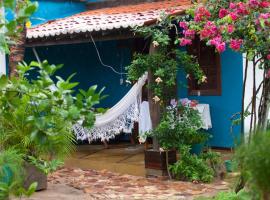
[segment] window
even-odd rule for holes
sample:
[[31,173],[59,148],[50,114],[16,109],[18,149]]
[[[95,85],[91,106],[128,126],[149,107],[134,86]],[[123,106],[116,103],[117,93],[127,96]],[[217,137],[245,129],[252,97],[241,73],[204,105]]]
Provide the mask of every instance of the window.
[[215,53],[215,48],[213,47],[208,46],[197,37],[196,38],[193,42],[193,44],[188,47],[188,53],[189,53],[196,56],[200,65],[201,68],[204,72],[207,78],[207,82],[206,83],[198,84],[196,80],[191,77],[191,78],[188,83],[189,88],[188,93],[189,91],[189,95],[196,95],[213,96],[217,96],[221,95],[221,69],[220,56],[216,51]]

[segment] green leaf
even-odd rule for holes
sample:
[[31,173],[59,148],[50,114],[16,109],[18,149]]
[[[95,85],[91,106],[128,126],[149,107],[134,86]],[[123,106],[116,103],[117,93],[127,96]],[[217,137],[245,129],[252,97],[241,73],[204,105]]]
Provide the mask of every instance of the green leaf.
[[1,89],[5,88],[5,87],[8,83],[8,79],[6,75],[2,75],[0,78],[0,87]]
[[38,185],[38,184],[39,183],[35,182],[31,184],[25,193],[26,196],[29,197],[35,192]]

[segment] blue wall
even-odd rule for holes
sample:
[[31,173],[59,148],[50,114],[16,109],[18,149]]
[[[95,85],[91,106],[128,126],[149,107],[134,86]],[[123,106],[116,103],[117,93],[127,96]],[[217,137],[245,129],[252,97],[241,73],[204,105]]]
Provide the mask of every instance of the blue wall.
[[[48,60],[52,64],[64,64],[64,67],[56,74],[66,78],[73,73],[77,73],[73,80],[80,82],[79,88],[86,89],[93,85],[97,84],[99,88],[106,87],[104,93],[110,96],[101,102],[101,106],[106,107],[110,107],[114,105],[126,94],[130,87],[126,85],[125,80],[123,85],[120,85],[120,75],[116,74],[110,69],[105,67],[100,64],[96,51],[92,43],[86,43],[82,44],[64,45],[45,47],[35,47],[38,53],[41,60]],[[126,66],[130,63],[131,59],[131,52],[129,48],[117,48],[117,41],[108,41],[104,42],[98,42],[96,43],[104,63],[112,66],[118,71],[124,70]],[[28,48],[26,51],[25,61],[29,62],[32,60],[36,60],[33,54],[32,49]],[[130,43],[132,40],[126,40],[125,43]]]
[[[183,98],[187,97],[190,99],[195,99],[202,103],[206,103],[210,105],[212,123],[213,127],[209,132],[214,136],[210,141],[210,146],[219,147],[233,147],[235,139],[235,136],[239,136],[240,132],[240,127],[234,127],[232,134],[230,130],[231,124],[230,119],[232,115],[236,113],[241,111],[242,88],[243,76],[243,66],[242,55],[236,53],[229,49],[222,54],[221,56],[222,96],[188,96],[188,92],[186,87],[182,87],[179,83],[178,94],[179,98]],[[184,73],[179,72],[178,80],[186,85],[187,81]]]
[[82,12],[86,10],[86,6],[85,3],[77,1],[68,0],[64,1],[58,0],[38,0],[38,2],[39,6],[37,11],[36,12],[30,19],[33,25],[44,23],[49,20],[51,20],[65,17],[78,13]]

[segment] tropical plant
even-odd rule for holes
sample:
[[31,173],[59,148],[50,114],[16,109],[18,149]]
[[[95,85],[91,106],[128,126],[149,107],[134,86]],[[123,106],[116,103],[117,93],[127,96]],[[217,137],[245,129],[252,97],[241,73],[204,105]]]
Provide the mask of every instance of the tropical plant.
[[[66,80],[56,76],[57,82],[53,77],[54,73],[63,65],[50,65],[46,60],[42,63],[31,62],[30,65],[23,63],[18,66],[18,77],[9,79],[3,75],[0,79],[0,114],[0,145],[1,149],[6,149],[12,147],[24,155],[24,159],[30,161],[40,167],[41,161],[48,166],[48,162],[60,163],[52,160],[64,159],[74,149],[75,139],[72,126],[76,123],[81,122],[83,126],[89,128],[93,125],[95,118],[93,106],[100,102],[102,90],[96,94],[97,86],[93,86],[85,91],[80,89],[76,96],[74,89],[79,83],[71,82],[72,75]],[[31,73],[35,73],[35,79],[30,79]],[[32,162],[34,157],[39,162]]]
[[16,150],[12,149],[8,149],[6,150],[2,150],[0,153],[0,200],[4,200],[9,198],[10,195],[22,196],[22,195],[26,196],[30,196],[35,190],[38,184],[34,183],[33,182],[27,190],[22,187],[23,178],[24,174],[23,165],[23,155]]

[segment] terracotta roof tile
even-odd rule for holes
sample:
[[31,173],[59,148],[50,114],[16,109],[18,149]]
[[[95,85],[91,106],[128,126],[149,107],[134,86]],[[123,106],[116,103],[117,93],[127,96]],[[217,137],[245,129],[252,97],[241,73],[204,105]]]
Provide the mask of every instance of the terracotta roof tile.
[[90,32],[104,30],[109,30],[123,28],[130,28],[136,26],[142,26],[148,23],[153,22],[157,19],[162,11],[171,10],[175,14],[181,13],[191,6],[190,0],[165,0],[160,2],[144,3],[135,5],[123,6],[93,10],[84,12],[68,17],[61,19],[50,21],[27,30],[27,39],[35,38],[54,37],[54,36],[71,34],[85,32]]

